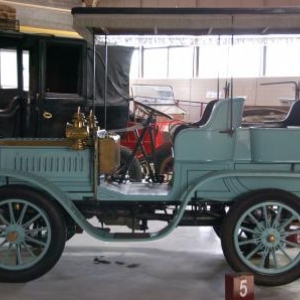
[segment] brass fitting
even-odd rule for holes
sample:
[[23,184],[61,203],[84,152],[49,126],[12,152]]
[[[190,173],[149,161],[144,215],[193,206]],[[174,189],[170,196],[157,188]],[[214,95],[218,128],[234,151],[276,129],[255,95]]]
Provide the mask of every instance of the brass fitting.
[[74,114],[72,119],[72,123],[67,123],[66,130],[66,138],[71,141],[71,148],[75,150],[84,150],[86,142],[89,137],[89,127],[85,118],[84,114],[80,112],[80,107],[78,107],[78,111]]
[[90,113],[87,118],[87,123],[90,130],[90,133],[92,136],[93,132],[97,132],[100,128],[98,126],[98,121],[96,117],[93,113],[91,109],[90,112]]

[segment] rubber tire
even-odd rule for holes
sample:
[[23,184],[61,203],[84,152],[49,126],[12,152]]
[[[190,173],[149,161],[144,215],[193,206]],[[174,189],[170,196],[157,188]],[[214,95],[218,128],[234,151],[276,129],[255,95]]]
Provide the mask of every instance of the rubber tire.
[[47,217],[51,227],[52,235],[48,250],[45,254],[36,264],[28,268],[17,271],[7,270],[0,268],[0,281],[3,282],[17,283],[26,282],[39,278],[53,268],[61,256],[64,249],[66,236],[66,228],[63,215],[61,209],[56,202],[50,200],[36,190],[32,188],[21,185],[9,185],[0,189],[0,203],[5,200],[14,199],[18,199],[26,201],[33,204],[43,211]]
[[[128,174],[129,172],[130,181],[139,182],[141,182],[143,177],[142,175],[142,171],[141,166],[138,159],[135,156],[130,166],[129,167]],[[121,165],[120,168],[128,161],[132,152],[131,150],[126,147],[122,146],[121,145],[120,150],[121,162],[120,160]]]
[[226,216],[226,212],[225,207],[221,206],[219,206],[221,207],[216,210],[213,211],[216,212],[217,212],[221,214],[222,216],[222,221],[220,221],[220,224],[215,225],[214,224],[213,229],[216,234],[218,238],[221,238],[222,226],[223,221]]
[[168,166],[172,166],[172,168],[174,164],[173,151],[173,147],[172,143],[166,143],[157,148],[156,151],[156,157],[157,169],[159,173],[163,175],[166,174],[165,171],[165,167]]
[[249,272],[253,274],[256,285],[273,286],[277,286],[287,284],[294,281],[300,277],[300,262],[289,270],[278,274],[262,274],[262,273],[252,269],[245,265],[238,255],[234,243],[234,232],[236,224],[244,212],[248,210],[253,206],[269,201],[276,201],[286,205],[293,209],[300,215],[300,199],[290,193],[281,190],[273,189],[266,189],[254,192],[253,192],[246,195],[237,201],[232,205],[223,222],[221,234],[221,243],[224,255],[230,266],[237,272]]

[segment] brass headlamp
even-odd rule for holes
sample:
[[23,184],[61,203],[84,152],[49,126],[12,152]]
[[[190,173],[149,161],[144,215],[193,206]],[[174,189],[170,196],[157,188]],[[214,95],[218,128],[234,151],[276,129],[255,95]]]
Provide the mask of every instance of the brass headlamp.
[[84,150],[86,142],[89,137],[90,134],[89,127],[85,118],[84,114],[80,112],[80,107],[79,107],[77,112],[73,115],[72,122],[73,123],[67,123],[66,130],[66,138],[71,141],[71,148],[75,150]]

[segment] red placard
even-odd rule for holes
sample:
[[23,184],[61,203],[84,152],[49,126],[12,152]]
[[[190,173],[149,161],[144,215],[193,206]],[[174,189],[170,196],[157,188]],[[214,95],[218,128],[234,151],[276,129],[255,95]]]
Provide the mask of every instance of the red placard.
[[226,274],[225,277],[225,300],[254,300],[254,277],[252,274],[244,273],[238,273],[234,274]]

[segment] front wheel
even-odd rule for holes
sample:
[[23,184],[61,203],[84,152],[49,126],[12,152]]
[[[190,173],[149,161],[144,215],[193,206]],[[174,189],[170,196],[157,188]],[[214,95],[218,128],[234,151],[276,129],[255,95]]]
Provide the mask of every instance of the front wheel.
[[300,244],[295,237],[300,236],[300,199],[290,193],[280,190],[271,189],[269,190],[261,190],[255,193],[251,193],[233,204],[225,218],[222,228],[221,237],[222,248],[225,256],[228,262],[235,271],[240,272],[249,272],[254,275],[256,284],[271,286],[276,286],[286,284],[292,282],[300,277]]
[[11,185],[0,189],[0,281],[5,282],[26,282],[37,278],[43,275],[51,269],[56,263],[60,257],[64,248],[66,236],[66,227],[61,210],[55,202],[35,190],[25,186]]

